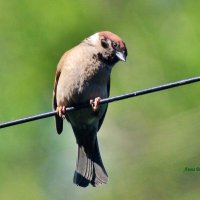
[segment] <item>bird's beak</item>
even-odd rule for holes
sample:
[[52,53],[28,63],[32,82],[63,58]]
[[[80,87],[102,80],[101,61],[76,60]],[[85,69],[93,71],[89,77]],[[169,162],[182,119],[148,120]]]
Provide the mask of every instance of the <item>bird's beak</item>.
[[125,62],[126,60],[126,56],[124,51],[120,52],[122,51],[116,51],[116,55],[119,59],[120,60]]

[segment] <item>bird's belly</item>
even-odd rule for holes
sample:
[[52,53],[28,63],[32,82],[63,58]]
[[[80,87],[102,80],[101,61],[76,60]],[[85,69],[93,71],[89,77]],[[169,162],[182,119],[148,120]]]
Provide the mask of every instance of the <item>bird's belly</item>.
[[80,101],[81,101],[85,103],[89,102],[90,99],[96,99],[94,98],[99,97],[103,99],[104,98],[108,97],[107,85],[93,84],[86,83],[81,92],[79,94],[78,92],[79,100]]
[[[83,129],[87,126],[94,125],[98,125],[99,120],[101,119],[104,114],[104,113],[106,110],[107,105],[105,103],[104,105],[100,105],[98,110],[95,113],[92,109],[92,107],[86,108],[81,109],[73,112],[70,112],[68,115],[70,123],[71,121],[72,126],[74,126],[78,125],[80,129],[84,128]],[[75,105],[79,105],[85,103],[89,103],[91,99],[95,99],[97,97],[104,98],[108,97],[108,95],[107,86],[102,86],[104,85],[99,86],[94,84],[90,85],[83,88],[81,93],[77,93],[76,102],[74,102]]]
[[93,108],[85,108],[75,111],[68,113],[68,117],[70,122],[72,126],[73,127],[77,127],[79,129],[87,129],[89,127],[98,127],[99,120],[101,119],[103,115],[106,110],[106,105],[104,104],[105,105],[101,105],[97,111],[95,112],[91,109]]
[[56,95],[58,105],[67,106],[67,107],[81,104],[86,103],[87,103],[91,100],[89,99],[93,99],[97,97],[104,98],[108,97],[108,93],[107,82],[106,80],[102,81],[95,81],[94,79],[90,80],[83,80],[85,81],[79,80],[75,80],[77,81],[71,80],[66,81],[63,77],[61,77],[65,80],[59,82],[57,88],[57,97]]

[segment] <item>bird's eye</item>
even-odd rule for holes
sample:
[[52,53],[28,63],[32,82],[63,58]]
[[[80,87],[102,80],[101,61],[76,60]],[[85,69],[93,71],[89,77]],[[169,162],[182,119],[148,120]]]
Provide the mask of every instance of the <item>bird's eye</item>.
[[106,39],[102,39],[101,42],[102,47],[104,48],[108,48],[109,44],[107,43]]
[[112,42],[113,49],[114,47],[116,49],[118,46],[118,44],[114,42]]

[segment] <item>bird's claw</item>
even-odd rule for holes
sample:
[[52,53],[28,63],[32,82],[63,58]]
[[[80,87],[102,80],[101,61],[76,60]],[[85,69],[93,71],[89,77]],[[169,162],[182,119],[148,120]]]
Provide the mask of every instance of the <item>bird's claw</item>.
[[65,119],[66,107],[64,106],[58,106],[56,110],[57,114],[62,118]]
[[92,98],[90,101],[90,105],[91,105],[94,112],[96,112],[99,108],[101,98],[99,97],[98,97],[93,100]]

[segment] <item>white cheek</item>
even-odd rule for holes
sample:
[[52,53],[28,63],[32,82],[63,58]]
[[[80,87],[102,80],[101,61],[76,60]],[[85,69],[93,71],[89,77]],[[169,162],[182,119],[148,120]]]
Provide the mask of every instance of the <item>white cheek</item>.
[[88,38],[91,42],[92,44],[96,44],[98,41],[99,37],[98,33],[96,33],[94,34]]

